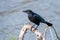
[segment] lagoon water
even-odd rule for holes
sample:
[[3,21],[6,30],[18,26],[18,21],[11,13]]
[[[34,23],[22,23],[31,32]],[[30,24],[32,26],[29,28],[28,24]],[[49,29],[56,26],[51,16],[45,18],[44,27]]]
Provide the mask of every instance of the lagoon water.
[[[23,10],[30,9],[34,11],[36,13],[40,15],[46,20],[52,23],[53,23],[54,26],[58,34],[59,37],[60,35],[60,0],[0,0],[0,40],[8,40],[15,36],[16,36],[17,40],[18,38],[18,36],[21,29],[24,25],[25,24],[28,22],[29,22],[29,21],[26,14],[22,12]],[[30,31],[29,30],[25,36],[24,40],[35,40],[36,39],[35,34]],[[39,27],[38,28],[39,32],[40,31],[42,30],[40,28],[44,27],[46,25],[41,23]],[[50,35],[49,34],[49,30],[47,36],[46,40],[52,40]],[[53,33],[54,33],[54,32],[53,31]],[[27,38],[27,36],[28,36],[28,37]]]

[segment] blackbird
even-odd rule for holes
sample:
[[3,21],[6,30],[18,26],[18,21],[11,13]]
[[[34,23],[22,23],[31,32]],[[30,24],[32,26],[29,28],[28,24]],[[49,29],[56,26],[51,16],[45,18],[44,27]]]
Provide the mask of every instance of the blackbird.
[[[37,28],[41,22],[42,23],[49,25],[47,26],[52,26],[52,23],[50,23],[43,19],[42,17],[31,10],[29,9],[22,11],[24,12],[29,15],[28,16],[28,17],[31,22],[37,25],[35,29],[37,29]],[[32,25],[32,27],[33,27],[33,26]]]

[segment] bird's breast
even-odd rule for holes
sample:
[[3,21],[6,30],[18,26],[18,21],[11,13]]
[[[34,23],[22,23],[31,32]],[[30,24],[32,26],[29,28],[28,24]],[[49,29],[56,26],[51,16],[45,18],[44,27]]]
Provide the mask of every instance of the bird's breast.
[[34,20],[33,16],[28,16],[28,17],[30,21]]

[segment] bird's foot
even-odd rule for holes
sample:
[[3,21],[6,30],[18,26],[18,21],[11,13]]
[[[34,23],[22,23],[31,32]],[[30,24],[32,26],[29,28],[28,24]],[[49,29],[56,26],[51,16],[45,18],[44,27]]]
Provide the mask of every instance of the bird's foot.
[[32,25],[31,30],[32,32],[32,28],[34,28]]
[[34,30],[38,30],[36,27]]
[[37,28],[31,27],[31,31],[39,30]]

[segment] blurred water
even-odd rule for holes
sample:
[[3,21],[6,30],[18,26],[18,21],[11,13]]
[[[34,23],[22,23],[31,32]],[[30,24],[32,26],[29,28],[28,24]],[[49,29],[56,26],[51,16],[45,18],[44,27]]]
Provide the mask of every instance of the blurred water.
[[[60,36],[60,26],[59,28],[60,24],[60,17],[59,19],[60,15],[60,0],[0,0],[0,40],[8,40],[8,38],[13,37],[15,34],[17,37],[17,39],[20,31],[20,30],[23,26],[25,24],[29,21],[26,14],[22,12],[22,10],[29,9],[33,10],[35,12],[40,15],[46,20],[49,21],[47,20],[52,20],[50,22],[54,24],[52,25],[54,25],[59,36]],[[35,36],[32,32],[28,31],[28,32],[25,36],[24,40],[35,40],[36,37],[33,36]],[[39,28],[38,26],[39,31],[41,27],[46,26],[43,24],[41,24]],[[52,37],[49,36],[48,34],[48,36],[47,40],[49,39],[50,40],[52,40],[50,38]],[[28,38],[27,36],[28,34]],[[49,31],[48,33],[49,34]],[[29,35],[30,34],[32,35]]]

